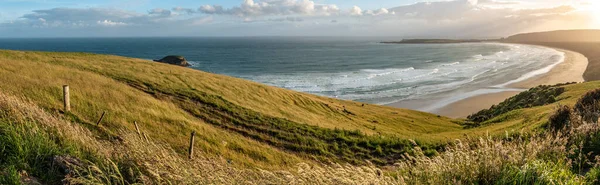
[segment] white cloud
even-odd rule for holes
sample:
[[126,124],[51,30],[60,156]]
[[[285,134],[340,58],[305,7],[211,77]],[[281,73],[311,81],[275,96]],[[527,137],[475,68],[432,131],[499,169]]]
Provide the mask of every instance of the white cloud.
[[332,35],[349,36],[450,36],[454,37],[485,36],[504,36],[519,32],[558,29],[588,28],[590,17],[572,4],[560,2],[563,0],[552,0],[555,6],[532,6],[521,1],[507,0],[453,0],[422,2],[398,7],[364,10],[356,5],[343,11],[335,4],[319,4],[323,0],[245,0],[240,5],[228,8],[218,5],[203,5],[198,8],[180,7],[171,8],[167,7],[153,9],[143,12],[128,11],[120,9],[96,8],[59,8],[35,10],[16,19],[0,23],[0,35],[23,35],[23,30],[31,31],[34,35],[35,28],[44,29],[36,34],[44,33],[70,36],[74,33],[81,34],[129,34],[129,36],[141,36],[137,34],[167,36],[171,35],[196,36],[212,35],[251,36],[286,35],[302,36]]
[[353,6],[350,11],[350,15],[358,16],[363,15],[363,13],[361,8],[357,6]]
[[309,0],[269,0],[257,2],[253,0],[245,0],[241,5],[226,9],[218,5],[204,5],[199,8],[198,11],[205,14],[219,14],[232,15],[242,17],[273,16],[274,15],[330,15],[339,13],[340,9],[336,5],[326,4],[317,4],[313,1]]
[[390,12],[388,9],[384,8],[380,8],[382,9],[372,10],[368,10],[364,12],[365,13],[363,14],[376,16],[381,15],[385,15],[392,14],[392,15],[396,13],[394,12]]
[[104,20],[102,21],[97,21],[98,26],[99,25],[106,26],[119,26],[126,25],[126,23],[120,22],[116,22],[109,20]]
[[208,14],[221,14],[225,13],[223,7],[218,5],[203,5],[197,10],[199,11]]

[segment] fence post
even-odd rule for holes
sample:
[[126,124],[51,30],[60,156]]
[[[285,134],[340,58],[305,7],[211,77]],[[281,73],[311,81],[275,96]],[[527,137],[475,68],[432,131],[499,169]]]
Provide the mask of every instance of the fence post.
[[69,86],[67,85],[63,85],[63,94],[64,110],[65,114],[66,112],[70,112],[71,108],[70,107],[70,97]]
[[143,133],[143,136],[146,142],[149,143],[148,137],[147,137],[146,133]]
[[139,137],[142,138],[140,131],[138,126],[137,121],[134,121],[135,128]]
[[191,134],[190,142],[189,151],[189,159],[192,159],[193,157],[193,152],[194,142],[195,132],[194,130]]
[[106,111],[103,111],[103,112],[100,118],[97,123],[97,126],[99,126],[99,125],[103,119],[106,113]]

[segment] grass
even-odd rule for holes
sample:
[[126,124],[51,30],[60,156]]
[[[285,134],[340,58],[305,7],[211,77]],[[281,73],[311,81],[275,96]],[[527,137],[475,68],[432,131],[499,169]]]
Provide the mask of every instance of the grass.
[[[137,121],[148,136],[158,141],[167,143],[181,153],[185,153],[189,133],[194,130],[199,132],[197,148],[215,156],[223,156],[233,161],[237,165],[276,168],[305,161],[307,157],[298,157],[288,151],[305,151],[303,148],[315,146],[308,143],[283,146],[283,140],[273,137],[275,131],[284,134],[302,137],[311,132],[323,133],[324,131],[336,134],[336,129],[349,133],[359,131],[362,138],[374,141],[369,143],[380,143],[379,135],[393,141],[411,139],[424,143],[438,143],[447,139],[443,137],[428,137],[432,133],[463,129],[451,119],[426,113],[331,99],[267,86],[239,79],[206,73],[196,70],[135,59],[113,56],[78,53],[63,53],[0,51],[0,81],[13,82],[0,84],[0,90],[10,94],[21,95],[32,100],[45,109],[59,114],[61,107],[61,86],[68,83],[71,87],[72,105],[71,120],[86,126],[98,134],[109,135],[105,138],[114,138],[116,132],[122,128],[134,132],[133,122]],[[346,143],[347,147],[341,143],[337,143],[341,151],[336,151],[335,145],[318,146],[317,152],[327,156],[334,155],[347,151],[357,143],[355,149],[362,150],[361,141],[351,138],[352,143]],[[242,123],[265,124],[265,120],[275,121],[266,125],[257,125],[261,130],[250,130],[246,127],[242,127],[247,134],[231,131],[240,128],[240,124],[232,124],[229,120],[237,120]],[[346,152],[349,159],[341,159],[345,161],[361,161],[374,158],[372,153],[358,157],[349,156],[354,152]],[[325,136],[313,138],[302,138],[308,141],[314,140],[319,145],[335,138]],[[93,126],[104,110],[108,112],[100,128]],[[272,128],[274,123],[285,123],[292,126],[285,128]],[[198,104],[207,105],[207,109],[191,109]],[[377,149],[377,145],[371,146],[363,142],[366,147]],[[199,111],[203,111],[209,117],[202,117]],[[399,147],[394,149],[402,152],[403,148]],[[379,161],[389,161],[380,157]],[[268,138],[262,140],[257,137]]]
[[[296,183],[301,184],[350,184],[373,182],[393,184],[428,182],[432,184],[439,182],[487,183],[508,182],[504,177],[519,177],[524,182],[539,181],[540,171],[558,172],[549,180],[571,180],[582,183],[585,178],[566,161],[576,159],[569,155],[550,155],[560,149],[575,146],[572,142],[552,143],[565,138],[552,136],[540,136],[558,105],[574,106],[578,99],[588,91],[600,87],[600,82],[564,85],[564,94],[554,95],[557,101],[512,109],[496,114],[475,128],[465,128],[464,120],[456,120],[421,112],[333,99],[271,87],[239,79],[207,73],[191,69],[123,57],[80,53],[67,53],[0,51],[0,81],[9,83],[0,83],[0,106],[5,118],[0,124],[7,146],[20,146],[29,150],[5,150],[5,156],[17,156],[6,162],[1,181],[10,183],[23,176],[22,171],[49,183],[61,179],[79,183],[129,184],[134,183],[215,184],[235,184],[249,182],[260,184]],[[38,173],[49,162],[38,159],[67,154],[83,161],[85,165],[73,167],[72,173],[45,176]],[[62,113],[62,84],[70,84],[72,112]],[[196,130],[196,157],[191,161],[185,156],[189,134]],[[517,152],[529,160],[519,161],[493,152]],[[138,122],[143,133],[149,135],[149,142],[138,136],[133,125],[134,120]],[[94,125],[103,111],[109,112],[100,126]],[[468,147],[453,143],[455,139],[463,140]],[[440,173],[432,173],[437,170],[434,164],[444,165]],[[483,137],[483,142],[470,139]],[[543,156],[557,156],[550,160]],[[470,156],[479,160],[466,160]],[[584,165],[578,166],[593,169]]]
[[[334,164],[330,165],[313,165],[305,163],[300,163],[289,165],[297,169],[292,171],[270,170],[264,170],[256,168],[238,168],[231,164],[229,160],[219,157],[210,157],[211,155],[200,150],[196,153],[193,160],[179,154],[169,146],[150,139],[146,141],[134,133],[128,132],[123,130],[119,131],[121,141],[107,141],[97,138],[81,124],[67,121],[62,118],[50,114],[33,103],[29,101],[0,93],[0,126],[4,129],[0,134],[0,140],[3,145],[13,145],[19,147],[3,147],[2,154],[9,157],[0,162],[0,183],[5,184],[21,184],[24,178],[35,178],[39,182],[45,184],[202,184],[283,184],[287,183],[302,184],[351,184],[373,182],[380,182],[385,183],[396,182],[392,177],[383,176],[383,172],[372,165],[358,166]],[[60,171],[49,159],[57,156],[69,156],[82,162],[80,165],[69,165],[67,171]]]
[[[3,155],[27,159],[1,163],[0,165],[9,165],[0,174],[0,181],[4,184],[21,183],[25,173],[43,183],[54,184],[61,178],[61,182],[77,184],[219,184],[407,184],[546,184],[550,183],[569,184],[590,184],[597,183],[599,168],[593,167],[582,173],[574,167],[573,156],[583,152],[571,151],[577,141],[573,140],[575,135],[599,135],[600,127],[594,124],[583,124],[587,126],[569,130],[567,134],[531,134],[524,133],[500,138],[488,137],[477,139],[458,140],[447,146],[444,152],[432,157],[428,156],[415,144],[415,155],[406,155],[394,165],[383,169],[370,165],[355,165],[329,164],[313,165],[304,163],[294,164],[295,168],[288,171],[278,170],[263,170],[255,168],[241,168],[235,167],[222,158],[215,158],[203,152],[197,153],[193,160],[189,160],[166,145],[151,141],[147,142],[134,133],[123,131],[119,133],[123,141],[109,141],[99,140],[82,125],[70,122],[50,114],[30,102],[0,93],[1,132],[0,137],[3,143],[18,145],[31,151],[43,151],[33,155],[25,154],[16,150],[4,150]],[[85,165],[72,167],[69,172],[43,178],[42,170],[47,170],[48,160],[33,160],[55,155],[69,155],[85,161]],[[593,160],[585,158],[583,162],[598,166]],[[591,143],[598,143],[593,139],[585,139]],[[46,145],[40,149],[35,147]],[[595,145],[586,145],[582,148]]]

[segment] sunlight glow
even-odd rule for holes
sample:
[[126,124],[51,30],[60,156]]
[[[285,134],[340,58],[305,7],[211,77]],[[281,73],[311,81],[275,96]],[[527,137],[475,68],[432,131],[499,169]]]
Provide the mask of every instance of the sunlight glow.
[[586,8],[589,13],[590,11],[590,13],[593,17],[596,25],[600,25],[600,1],[590,1],[589,3],[589,7]]

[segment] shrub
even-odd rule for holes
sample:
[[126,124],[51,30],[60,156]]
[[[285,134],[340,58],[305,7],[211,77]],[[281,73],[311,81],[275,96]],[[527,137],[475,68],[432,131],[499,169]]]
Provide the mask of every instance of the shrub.
[[581,98],[578,101],[575,105],[574,109],[581,115],[583,120],[587,122],[596,123],[598,122],[598,119],[600,115],[600,105],[598,101],[600,100],[600,89],[596,89],[588,92]]
[[563,86],[566,84],[560,84],[552,86],[543,85],[528,90],[506,100],[497,105],[492,106],[490,109],[486,109],[474,114],[467,117],[469,121],[476,123],[481,123],[489,120],[495,117],[509,112],[515,110],[525,108],[529,108],[539,106],[547,105],[558,101],[557,97],[566,91]]
[[549,124],[548,126],[550,130],[557,131],[564,130],[564,129],[573,127],[572,123],[572,119],[574,115],[573,111],[569,106],[563,105],[558,107],[556,111],[549,119]]

